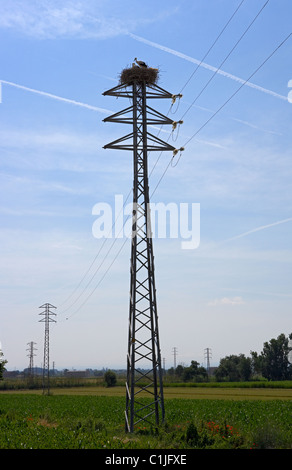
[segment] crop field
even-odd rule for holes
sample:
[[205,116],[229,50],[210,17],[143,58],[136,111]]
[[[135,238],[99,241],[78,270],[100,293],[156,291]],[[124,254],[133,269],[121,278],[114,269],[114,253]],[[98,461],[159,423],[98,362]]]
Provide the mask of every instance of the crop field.
[[52,395],[47,396],[37,392],[0,393],[0,449],[268,449],[292,449],[292,409],[291,390],[260,390],[250,389],[238,394],[240,390],[210,389],[204,391],[200,388],[191,389],[175,388],[165,389],[166,424],[158,430],[149,429],[142,425],[132,434],[124,434],[124,410],[125,404],[124,389],[120,387],[109,389],[99,387],[95,389],[55,390]]

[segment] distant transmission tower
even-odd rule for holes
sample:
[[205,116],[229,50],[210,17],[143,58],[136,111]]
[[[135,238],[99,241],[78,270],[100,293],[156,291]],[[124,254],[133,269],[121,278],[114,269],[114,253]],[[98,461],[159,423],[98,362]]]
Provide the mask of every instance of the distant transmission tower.
[[206,348],[205,351],[206,367],[207,372],[208,376],[210,372],[210,358],[212,357],[212,353],[210,348]]
[[34,352],[36,349],[34,346],[36,343],[32,341],[26,344],[30,347],[26,349],[30,353],[26,355],[29,357],[29,372],[28,374],[30,379],[32,379],[34,375],[34,363],[33,359],[35,355]]
[[175,374],[176,366],[177,350],[177,347],[174,347],[172,351],[173,351],[174,359],[174,372]]
[[50,391],[50,382],[49,359],[49,326],[50,322],[55,322],[57,321],[51,317],[57,315],[50,310],[57,308],[52,305],[47,303],[39,307],[44,309],[44,311],[40,313],[43,317],[40,321],[45,323],[44,351],[43,374],[43,394],[45,394],[46,389],[48,395]]
[[[132,105],[113,115],[103,120],[107,122],[132,124],[132,132],[104,146],[105,149],[129,150],[133,152],[133,165],[134,169],[133,190],[132,235],[130,273],[130,298],[127,367],[126,392],[125,427],[126,432],[133,432],[136,424],[142,421],[156,425],[164,421],[165,412],[164,406],[161,359],[158,324],[154,267],[154,259],[150,218],[148,174],[148,151],[172,151],[176,149],[148,132],[147,125],[173,124],[172,120],[147,105],[147,99],[175,98],[173,95],[156,85],[158,73],[156,69],[149,68],[142,63],[137,62],[138,66],[134,64],[132,68],[123,69],[119,85],[102,94],[117,97],[124,97],[131,100]],[[142,398],[146,394],[150,399],[150,403],[145,404]]]

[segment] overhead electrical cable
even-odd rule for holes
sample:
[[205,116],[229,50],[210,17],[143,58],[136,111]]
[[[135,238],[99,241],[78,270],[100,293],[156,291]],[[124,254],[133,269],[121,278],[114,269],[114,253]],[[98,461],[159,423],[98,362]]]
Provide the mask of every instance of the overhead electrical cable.
[[[108,239],[108,237],[106,237],[103,242],[100,248],[94,258],[89,267],[81,279],[78,284],[71,293],[62,303],[59,307],[59,308],[63,306],[64,304],[68,302],[78,289],[90,271],[95,262],[100,254],[105,244]],[[93,279],[101,266],[104,262],[105,258],[104,259],[98,267],[91,278],[91,279],[83,291],[78,297],[73,304],[78,300],[84,291],[86,289]],[[116,222],[121,214],[123,210],[122,208],[119,213],[115,219],[109,232],[108,235],[112,232],[115,226]],[[123,205],[124,209],[125,205],[129,198],[132,192],[132,188],[127,196]],[[112,248],[115,243],[116,239],[114,239],[113,243],[108,251],[106,256],[108,255]],[[73,305],[69,305],[71,306],[65,309],[64,309],[62,313],[64,313]],[[127,216],[126,221],[125,219],[124,225],[126,223],[130,216]],[[150,177],[152,173],[152,172],[154,168],[153,168],[149,175]],[[120,235],[122,229],[121,229],[118,235]]]
[[[64,300],[60,306],[63,306],[74,294],[81,285],[84,280],[90,271],[102,250],[109,236],[112,232],[118,219],[123,211],[123,209],[132,191],[133,190],[130,190],[124,203],[122,208],[115,219],[109,232],[107,238],[106,236],[102,244],[94,258],[89,267],[81,279],[78,284],[68,297]],[[62,312],[69,310],[67,309]]]
[[[199,93],[181,117],[180,120],[181,122],[183,119],[190,110],[194,104],[197,100],[202,94],[214,78],[220,71],[222,66],[234,51],[247,33],[256,20],[263,11],[265,7],[266,7],[270,0],[267,0],[263,5],[250,23],[235,44],[230,51],[223,60],[217,69],[215,69],[213,74]],[[197,66],[191,77],[193,76],[218,40],[223,32],[243,3],[241,2],[233,14],[230,18],[221,32],[201,61]],[[161,176],[157,185],[158,186],[170,166],[174,166],[173,163],[174,158],[172,158]],[[242,82],[242,86],[247,85],[248,79]],[[162,153],[159,156],[155,165],[156,166],[160,158]],[[186,83],[190,82],[188,80]],[[182,148],[186,147],[184,145]],[[169,141],[170,135],[168,139]]]
[[[288,40],[292,35],[292,33],[290,33],[273,51],[257,68],[240,86],[218,109],[213,113],[209,119],[205,121],[203,125],[201,125],[199,129],[184,143],[183,148],[202,130],[211,121],[237,94],[244,86],[272,57]],[[173,160],[173,156],[171,160],[169,163],[164,171],[164,172],[160,179],[159,183],[159,185],[166,172],[170,165],[172,160]]]
[[[113,243],[107,252],[103,260],[94,273],[89,282],[75,301],[75,302],[68,307],[64,312],[68,311],[77,301],[85,291],[89,285],[93,280],[98,271],[105,261],[107,257],[115,243],[116,239],[114,239]],[[241,36],[232,49],[226,57],[223,62],[224,63],[237,46],[242,39],[255,21],[256,19],[263,10],[267,4],[268,4],[269,0],[267,0],[245,31]],[[151,196],[154,194],[160,184],[168,169],[172,165],[173,157],[169,162],[154,189]],[[75,292],[82,282],[94,263],[106,241],[106,238],[101,248],[96,256],[89,269],[84,276],[78,286],[74,291]],[[221,32],[216,41],[214,41],[213,45],[205,56],[205,58],[217,41],[221,35]],[[227,24],[230,23],[231,18],[233,17],[235,13],[243,3],[242,1],[230,19]],[[150,176],[154,169],[157,164],[160,157],[159,157],[151,171]],[[215,73],[214,73],[212,78],[215,76],[220,67],[219,67]],[[108,269],[104,275],[103,274],[102,280],[108,271]],[[209,81],[203,90],[206,88],[210,81]],[[184,113],[184,115],[188,112],[190,108]],[[90,298],[92,294],[91,294],[86,298]],[[240,88],[246,83],[245,81]],[[222,31],[227,28],[225,26]],[[117,252],[120,253],[121,249]],[[83,306],[86,301],[81,305]],[[115,260],[117,256],[113,259]],[[95,287],[93,293],[96,289]],[[208,121],[209,122],[210,118]]]
[[[108,272],[118,257],[118,256],[124,247],[127,241],[128,241],[127,238],[126,238],[119,249],[114,258],[98,282],[93,289],[85,299],[81,305],[72,313],[67,317],[67,319],[72,316],[76,314],[85,304],[93,294],[99,286],[102,281],[105,277]],[[116,239],[114,239],[114,243],[112,245],[115,243]],[[104,262],[106,258],[106,256],[103,261]],[[92,278],[90,282],[91,282],[93,278]],[[99,268],[96,270],[98,271]],[[100,267],[101,265],[98,266]]]
[[[197,65],[197,66],[185,83],[181,89],[179,95],[181,95],[183,91],[194,76],[198,70],[217,43],[222,35],[245,1],[246,0],[242,0],[235,10],[229,18],[220,32],[201,60]],[[159,161],[162,155],[162,151],[156,161],[152,169],[151,173],[153,172]],[[161,132],[163,126],[162,125],[157,135]],[[172,104],[167,114],[168,115],[170,111],[173,104]],[[185,114],[182,116],[185,116],[186,112]]]
[[[292,34],[291,32],[276,48],[261,64],[241,85],[212,115],[185,143],[184,147],[212,120],[233,98],[252,77],[263,67],[266,63],[283,45],[290,37]],[[125,240],[115,257],[98,283],[88,296],[82,304],[71,316],[76,313],[80,310],[95,291],[117,258],[119,254],[124,246],[127,240]],[[173,156],[165,169],[157,184],[152,193],[152,196],[157,189],[166,173],[173,160]],[[102,263],[104,262],[111,248],[107,251],[107,254]],[[260,11],[260,13],[267,4],[269,0],[265,4]],[[90,282],[93,280],[93,276]],[[257,18],[259,14],[258,12]]]
[[256,69],[240,86],[212,115],[191,137],[185,142],[184,147],[210,122],[234,97],[244,86],[272,57],[288,40],[292,35],[292,33],[290,33],[274,50]]
[[237,7],[227,22],[221,31],[204,56],[201,60],[197,65],[197,66],[193,72],[185,83],[181,89],[180,94],[184,90],[187,85],[196,73],[199,68],[207,57],[220,38],[238,11],[245,1],[246,0],[242,0],[240,4]]
[[[269,2],[271,0],[267,0],[248,26],[237,41],[230,51],[214,72],[213,74],[189,107],[185,112],[181,118],[182,120],[184,117],[198,99],[202,94],[211,82],[215,76],[216,76],[223,65],[230,56],[232,53],[236,48],[247,33],[257,19]],[[244,85],[247,83],[245,82],[242,84]]]

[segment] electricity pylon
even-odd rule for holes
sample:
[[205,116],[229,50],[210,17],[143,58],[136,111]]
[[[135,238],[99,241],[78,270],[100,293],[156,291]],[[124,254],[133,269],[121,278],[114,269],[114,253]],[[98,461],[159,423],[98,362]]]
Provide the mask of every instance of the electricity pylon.
[[174,374],[177,372],[175,372],[176,370],[176,365],[177,351],[177,347],[173,347],[172,351],[174,356]]
[[[154,261],[150,215],[148,173],[148,151],[175,151],[175,148],[148,132],[147,125],[173,124],[172,120],[150,107],[147,103],[148,99],[169,98],[173,100],[175,96],[158,86],[148,78],[149,71],[153,74],[153,69],[134,67],[124,70],[126,77],[121,84],[103,93],[107,96],[124,97],[131,100],[132,105],[104,119],[104,122],[112,122],[128,124],[132,125],[132,132],[104,146],[105,149],[129,150],[133,152],[133,167],[134,171],[133,190],[132,231],[130,273],[130,294],[126,391],[125,428],[126,432],[133,432],[135,427],[139,422],[143,421],[155,426],[164,422],[165,414],[164,405],[160,346],[154,268]],[[151,400],[144,401],[145,396]]]
[[49,396],[50,388],[50,382],[49,359],[49,326],[50,322],[56,322],[56,320],[51,317],[57,315],[50,310],[57,308],[52,305],[47,303],[38,308],[44,308],[44,311],[38,314],[45,316],[38,322],[45,322],[44,350],[43,373],[43,394],[45,394],[46,389]]
[[205,351],[206,364],[206,368],[208,376],[209,376],[210,370],[210,358],[212,357],[212,353],[210,348],[206,348]]
[[28,374],[30,379],[32,379],[34,375],[34,366],[33,357],[35,356],[34,352],[36,349],[34,346],[36,343],[32,341],[26,344],[30,347],[26,350],[29,351],[29,354],[26,355],[29,357],[29,374]]

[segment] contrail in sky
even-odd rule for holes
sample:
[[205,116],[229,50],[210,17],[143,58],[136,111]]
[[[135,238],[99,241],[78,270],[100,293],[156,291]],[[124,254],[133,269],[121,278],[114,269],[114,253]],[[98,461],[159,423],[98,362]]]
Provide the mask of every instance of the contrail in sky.
[[[63,102],[71,104],[91,110],[105,114],[111,114],[113,111],[106,109],[98,107],[81,102],[66,98],[46,92],[38,90],[21,85],[11,82],[3,80],[0,80],[0,104],[2,101],[2,91],[1,87],[2,83],[21,89],[47,97]],[[165,132],[169,134],[169,131],[164,130],[160,129],[161,132]],[[158,128],[155,126],[148,126],[156,129]]]
[[57,100],[68,103],[85,108],[106,114],[111,113],[111,111],[91,105],[70,99],[64,98],[47,92],[41,91],[34,89],[21,85],[11,82],[3,80],[0,80],[0,83],[2,83],[34,93],[51,98]]
[[159,44],[148,40],[139,36],[135,35],[131,33],[126,33],[133,39],[141,42],[148,45],[164,51],[176,56],[200,66],[211,71],[216,72],[221,75],[225,77],[255,89],[283,100],[288,101],[288,97],[276,93],[270,90],[257,85],[247,81],[241,78],[224,71],[206,63],[200,61],[194,58],[180,52]]
[[292,218],[289,218],[275,222],[274,223],[258,227],[243,233],[233,237],[226,240],[224,241],[226,242],[240,238],[244,237],[250,234],[263,230],[274,226],[292,221]]

